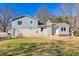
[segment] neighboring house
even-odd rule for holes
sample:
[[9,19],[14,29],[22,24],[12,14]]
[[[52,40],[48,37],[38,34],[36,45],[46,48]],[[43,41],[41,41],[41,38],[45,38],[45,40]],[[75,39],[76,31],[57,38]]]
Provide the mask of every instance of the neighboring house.
[[39,24],[39,19],[38,19],[35,17],[30,16],[26,15],[25,16],[21,16],[14,19],[12,19],[11,26],[11,30],[10,31],[13,37],[14,36],[45,36],[58,35],[69,35],[69,25],[65,23],[51,23],[49,20],[45,23],[47,24]]

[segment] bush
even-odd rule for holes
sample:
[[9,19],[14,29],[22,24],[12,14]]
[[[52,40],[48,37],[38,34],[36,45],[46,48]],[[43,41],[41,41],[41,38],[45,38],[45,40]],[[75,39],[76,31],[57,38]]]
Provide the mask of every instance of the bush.
[[79,36],[79,31],[76,31],[75,34],[75,36]]

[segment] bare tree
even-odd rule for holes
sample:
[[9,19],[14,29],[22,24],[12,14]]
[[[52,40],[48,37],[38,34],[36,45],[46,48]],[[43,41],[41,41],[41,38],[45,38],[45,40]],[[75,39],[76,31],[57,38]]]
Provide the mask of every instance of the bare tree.
[[48,19],[53,17],[54,15],[50,13],[46,7],[45,6],[41,6],[39,10],[37,11],[36,16],[38,18],[39,18],[41,23],[46,23],[46,22]]
[[8,31],[10,24],[11,19],[10,21],[10,19],[17,16],[17,15],[14,10],[14,9],[7,7],[3,8],[1,8],[0,11],[0,30],[2,30],[4,32]]
[[[59,9],[60,9],[61,15],[63,15],[63,16],[68,16],[68,20],[71,26],[71,28],[72,30],[77,30],[79,27],[78,25],[79,24],[78,16],[79,16],[79,4],[67,4],[67,3],[65,4],[65,3],[64,4],[61,4],[61,5]],[[67,20],[67,19],[66,19]],[[78,23],[77,23],[78,22]],[[77,24],[77,25],[76,25]]]
[[74,18],[74,27],[76,31],[79,31],[79,25],[78,27],[79,23],[79,4],[74,3],[74,7],[73,5],[74,11],[76,15]]

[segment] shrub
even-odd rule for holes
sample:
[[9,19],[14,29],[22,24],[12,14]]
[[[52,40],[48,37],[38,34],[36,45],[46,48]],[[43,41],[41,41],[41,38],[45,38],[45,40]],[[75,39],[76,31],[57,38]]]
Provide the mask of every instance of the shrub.
[[76,31],[75,34],[75,36],[79,36],[79,31]]

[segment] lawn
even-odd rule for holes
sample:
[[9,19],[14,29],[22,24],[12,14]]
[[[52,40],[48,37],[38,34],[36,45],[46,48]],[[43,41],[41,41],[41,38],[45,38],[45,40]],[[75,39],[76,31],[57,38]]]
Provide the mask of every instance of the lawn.
[[20,38],[10,39],[12,38],[1,39],[0,44],[0,56],[79,56],[79,37],[74,37],[62,36],[60,37],[56,36],[53,36],[49,37],[32,37]]

